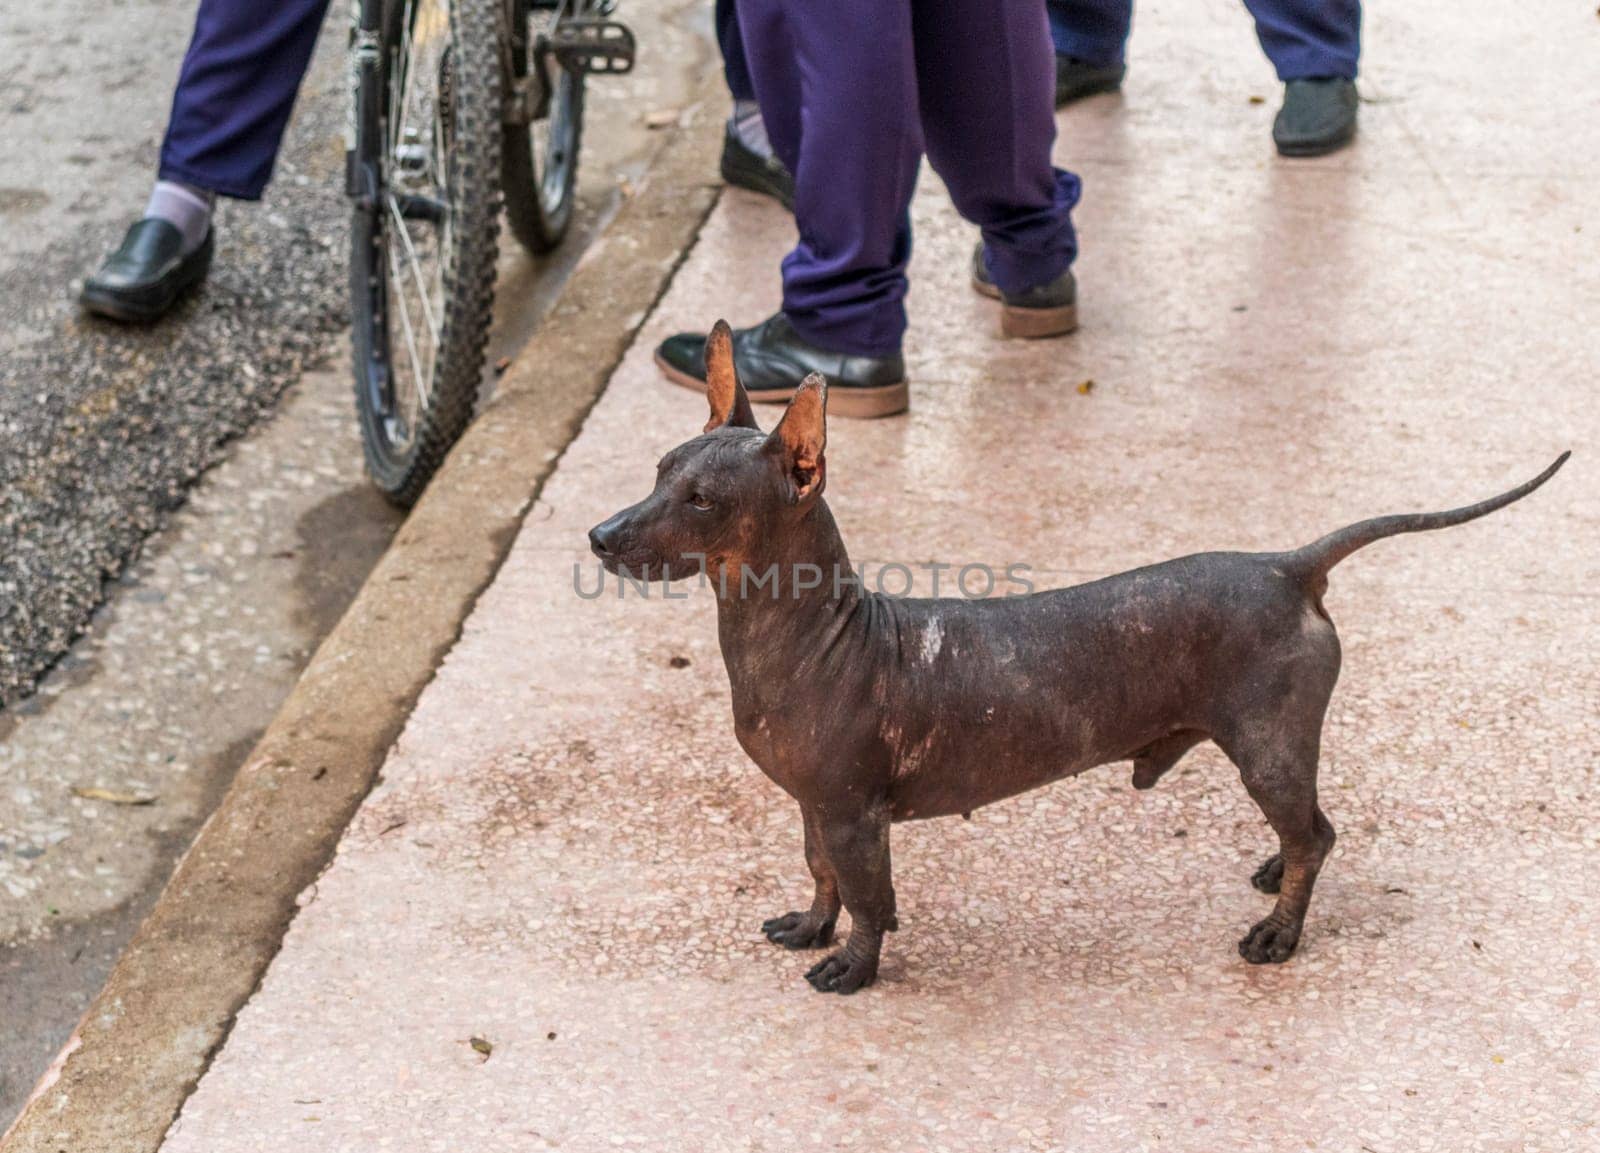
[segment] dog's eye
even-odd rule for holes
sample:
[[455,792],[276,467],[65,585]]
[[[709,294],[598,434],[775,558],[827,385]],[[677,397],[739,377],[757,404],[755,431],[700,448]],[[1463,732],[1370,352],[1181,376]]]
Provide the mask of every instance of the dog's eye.
[[688,502],[692,507],[700,511],[705,511],[713,508],[713,503],[711,499],[700,493],[696,492],[689,497]]

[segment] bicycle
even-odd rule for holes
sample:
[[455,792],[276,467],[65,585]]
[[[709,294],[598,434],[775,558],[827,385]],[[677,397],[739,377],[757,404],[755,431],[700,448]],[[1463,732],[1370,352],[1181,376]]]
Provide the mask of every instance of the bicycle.
[[347,193],[352,203],[350,291],[357,409],[369,475],[385,496],[403,508],[413,504],[471,419],[478,399],[494,298],[501,207],[513,235],[530,253],[547,253],[561,242],[572,220],[587,75],[627,73],[633,66],[635,40],[626,26],[610,19],[613,0],[352,0],[350,79],[353,98],[347,136]]

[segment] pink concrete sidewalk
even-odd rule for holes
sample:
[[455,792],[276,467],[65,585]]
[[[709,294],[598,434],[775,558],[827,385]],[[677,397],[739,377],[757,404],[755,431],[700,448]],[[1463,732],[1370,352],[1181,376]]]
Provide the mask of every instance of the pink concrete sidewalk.
[[1507,513],[1449,533],[1387,542],[1338,569],[1327,603],[1345,642],[1345,669],[1324,740],[1323,804],[1340,832],[1297,957],[1280,969],[1245,966],[1233,943],[1269,907],[1247,878],[1273,841],[1230,766],[1208,745],[1148,794],[1112,768],[955,820],[895,829],[900,921],[879,986],[851,999],[815,995],[800,977],[810,960],[766,944],[757,926],[809,897],[797,812],[735,745],[710,601],[579,600],[572,588],[588,525],[648,490],[657,457],[704,422],[703,402],[657,380],[650,347],[670,330],[765,315],[792,226],[774,206],[730,193],[528,520],[514,552],[418,708],[333,866],[306,898],[281,954],[166,1142],[169,1153],[257,1150],[1094,1150],[1579,1150],[1600,1148],[1600,642],[1596,300],[1600,300],[1600,129],[1585,39],[1599,35],[1591,8],[1429,3],[1372,12],[1362,136],[1354,150],[1320,163],[1277,162],[1266,137],[1277,93],[1236,4],[1210,1],[1142,9],[1128,91],[1064,114],[1060,158],[1084,172],[1081,333],[1051,344],[1001,343],[993,310],[964,284],[971,239],[930,175],[919,200],[912,334],[913,412],[900,420],[831,426],[829,498],[857,561],[1024,562],[1062,584],[1200,548],[1285,548],[1361,515],[1463,504],[1531,476],[1565,446],[1579,451],[1557,482]]

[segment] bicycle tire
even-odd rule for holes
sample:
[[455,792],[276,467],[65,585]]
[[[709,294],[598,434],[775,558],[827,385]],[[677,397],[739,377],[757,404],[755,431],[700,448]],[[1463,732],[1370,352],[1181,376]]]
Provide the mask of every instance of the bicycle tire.
[[[554,250],[564,239],[573,218],[585,103],[585,76],[552,62],[551,68],[557,77],[546,120],[550,141],[541,157],[535,136],[535,124],[505,124],[502,146],[502,178],[507,222],[514,237],[527,251],[538,256]],[[510,57],[515,78],[525,78],[529,69],[528,0],[511,0],[512,26],[509,30]],[[565,161],[552,176],[550,160],[552,144],[563,152]]]
[[[395,313],[389,284],[390,246],[400,241],[386,176],[396,151],[395,128],[385,113],[383,137],[385,183],[372,209],[357,208],[352,222],[351,255],[352,329],[356,366],[356,401],[367,468],[374,485],[398,508],[412,507],[472,418],[480,390],[494,299],[499,226],[502,75],[499,47],[503,18],[499,0],[450,0],[447,63],[440,61],[440,87],[448,77],[449,142],[444,168],[450,227],[448,241],[442,245],[438,334],[432,343],[432,380],[409,425],[404,443],[395,440]],[[389,109],[397,56],[417,5],[411,0],[398,0],[386,6],[379,101]]]

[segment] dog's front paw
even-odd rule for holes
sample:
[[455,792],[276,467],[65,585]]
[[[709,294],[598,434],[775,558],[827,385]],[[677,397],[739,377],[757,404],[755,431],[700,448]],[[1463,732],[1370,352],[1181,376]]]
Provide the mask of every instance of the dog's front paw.
[[1282,963],[1292,955],[1298,943],[1302,927],[1297,924],[1286,925],[1269,916],[1256,924],[1238,944],[1239,954],[1250,964]]
[[806,975],[806,979],[816,991],[848,995],[873,983],[877,977],[878,957],[862,958],[852,956],[847,948],[829,956],[810,969]]
[[1251,877],[1251,884],[1259,891],[1269,894],[1276,894],[1280,892],[1284,866],[1281,854],[1276,854],[1264,861]]
[[769,940],[786,948],[798,950],[824,947],[833,941],[835,922],[832,918],[824,919],[809,912],[791,912],[782,916],[765,921],[762,926],[762,932]]

